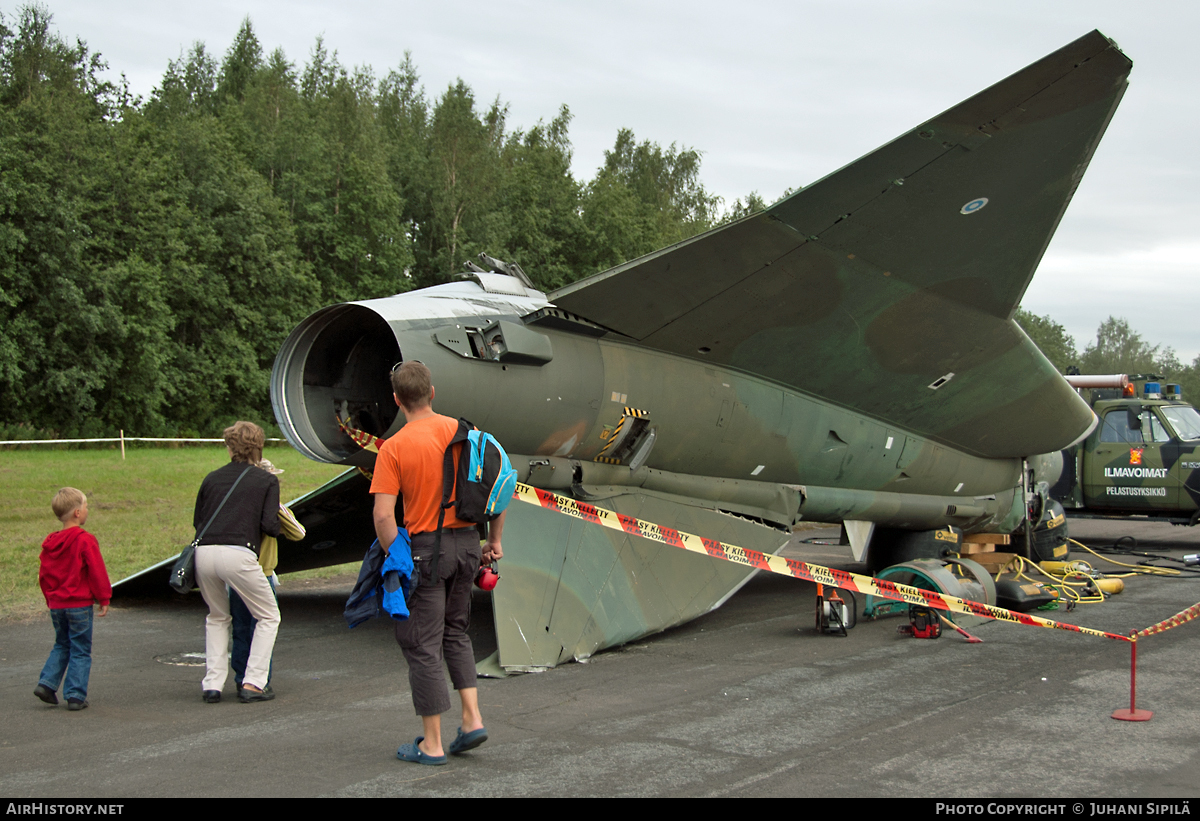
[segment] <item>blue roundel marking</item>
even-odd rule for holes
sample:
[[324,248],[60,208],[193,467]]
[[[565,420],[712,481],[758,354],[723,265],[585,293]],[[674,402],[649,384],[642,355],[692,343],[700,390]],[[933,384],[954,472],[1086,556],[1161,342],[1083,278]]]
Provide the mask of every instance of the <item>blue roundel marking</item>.
[[979,197],[967,203],[960,209],[960,213],[965,215],[973,213],[983,208],[990,201],[985,197]]

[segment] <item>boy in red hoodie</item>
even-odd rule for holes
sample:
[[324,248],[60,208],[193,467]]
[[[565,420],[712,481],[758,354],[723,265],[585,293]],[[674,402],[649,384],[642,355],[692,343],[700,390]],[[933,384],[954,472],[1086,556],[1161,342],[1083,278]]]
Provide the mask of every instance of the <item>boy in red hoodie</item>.
[[57,493],[52,504],[53,511],[63,524],[61,529],[50,534],[43,543],[40,558],[39,582],[49,608],[56,635],[56,642],[42,671],[34,695],[47,704],[58,705],[57,690],[62,681],[69,711],[87,708],[87,689],[90,672],[93,619],[93,602],[100,603],[99,616],[106,617],[112,590],[96,538],[82,529],[88,516],[87,497],[75,488],[65,487]]

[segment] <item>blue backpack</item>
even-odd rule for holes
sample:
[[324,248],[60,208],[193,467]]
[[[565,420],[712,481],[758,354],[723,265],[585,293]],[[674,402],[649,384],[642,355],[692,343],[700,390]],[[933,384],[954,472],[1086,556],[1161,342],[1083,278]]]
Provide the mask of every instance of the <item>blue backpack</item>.
[[[480,524],[492,521],[505,510],[513,497],[517,476],[505,451],[492,435],[478,430],[467,420],[459,418],[459,427],[445,451],[443,470],[443,493],[438,530],[442,528],[446,509],[453,505],[459,520]],[[462,448],[456,476],[453,465],[453,451],[461,444]],[[456,495],[456,501],[450,502],[450,495]]]

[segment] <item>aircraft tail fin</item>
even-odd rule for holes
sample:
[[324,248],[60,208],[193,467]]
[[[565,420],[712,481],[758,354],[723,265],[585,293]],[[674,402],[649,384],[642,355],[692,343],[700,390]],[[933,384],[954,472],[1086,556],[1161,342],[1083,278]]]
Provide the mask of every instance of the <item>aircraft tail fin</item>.
[[1091,424],[1091,413],[1011,319],[1125,89],[1131,62],[1104,36],[1094,31],[760,213],[564,287],[548,296],[556,305],[652,348],[739,368],[982,457],[1020,456],[1059,449],[1082,435]]

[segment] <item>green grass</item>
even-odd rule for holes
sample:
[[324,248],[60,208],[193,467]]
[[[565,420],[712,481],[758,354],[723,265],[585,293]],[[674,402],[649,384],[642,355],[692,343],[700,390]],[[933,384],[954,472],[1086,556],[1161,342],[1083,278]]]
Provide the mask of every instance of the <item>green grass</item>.
[[[192,519],[197,490],[205,475],[229,461],[223,445],[174,447],[143,447],[127,449],[124,461],[117,449],[37,450],[0,450],[0,617],[23,617],[45,606],[37,581],[40,545],[48,533],[60,527],[49,506],[54,495],[63,485],[81,489],[89,499],[89,518],[85,528],[96,536],[111,580],[115,582],[175,554],[194,538]],[[342,472],[344,468],[310,461],[288,446],[268,447],[264,455],[285,472],[279,475],[282,500],[288,501],[310,491]],[[294,576],[341,572],[333,568]]]

